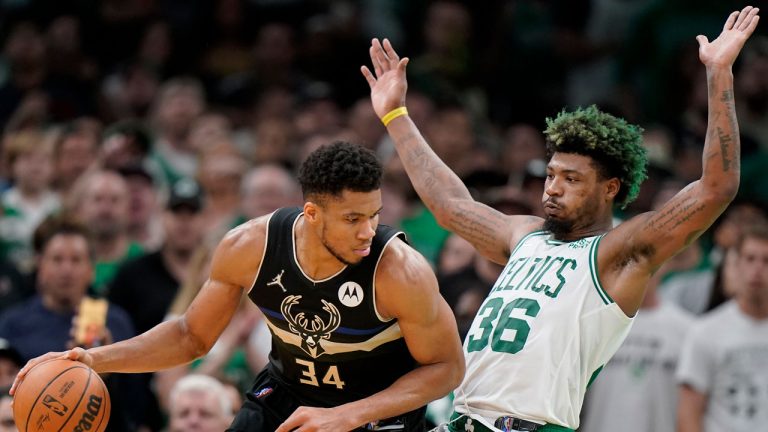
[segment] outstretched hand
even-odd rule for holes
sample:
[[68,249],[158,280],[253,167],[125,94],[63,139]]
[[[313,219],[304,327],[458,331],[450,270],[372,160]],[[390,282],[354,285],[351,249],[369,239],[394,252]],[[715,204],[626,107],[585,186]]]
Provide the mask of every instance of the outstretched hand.
[[401,59],[395,51],[388,39],[383,39],[383,46],[378,39],[373,39],[369,51],[375,75],[365,65],[360,68],[371,89],[371,98],[374,110],[380,118],[394,109],[405,105],[405,100],[407,85],[405,70],[409,60],[406,56]]
[[700,35],[696,38],[699,43],[699,56],[701,61],[707,66],[714,66],[731,67],[746,41],[754,31],[758,23],[759,19],[758,13],[760,9],[747,6],[742,10],[731,13],[727,20],[721,33],[715,40],[709,42],[706,36]]

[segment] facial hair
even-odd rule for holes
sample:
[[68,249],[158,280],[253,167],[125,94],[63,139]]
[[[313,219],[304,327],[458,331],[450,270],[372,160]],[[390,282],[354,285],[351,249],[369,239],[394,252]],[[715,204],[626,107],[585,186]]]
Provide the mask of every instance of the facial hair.
[[324,225],[323,227],[321,239],[321,242],[328,252],[336,258],[337,260],[346,265],[349,266],[357,264],[357,262],[351,262],[346,259],[330,245],[326,239],[326,228]]
[[558,220],[551,217],[547,217],[543,225],[543,229],[552,233],[555,239],[561,240],[565,238],[565,236],[571,232],[573,228],[574,222],[567,220]]

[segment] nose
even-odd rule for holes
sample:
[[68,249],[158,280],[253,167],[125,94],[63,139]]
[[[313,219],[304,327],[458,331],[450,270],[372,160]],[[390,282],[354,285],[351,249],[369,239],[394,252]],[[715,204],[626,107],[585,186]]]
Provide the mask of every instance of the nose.
[[361,228],[358,232],[358,239],[363,240],[369,240],[373,238],[375,234],[375,226],[372,220],[369,220],[361,224]]
[[562,196],[562,188],[559,181],[555,178],[551,178],[553,179],[548,179],[545,183],[545,193],[549,196]]

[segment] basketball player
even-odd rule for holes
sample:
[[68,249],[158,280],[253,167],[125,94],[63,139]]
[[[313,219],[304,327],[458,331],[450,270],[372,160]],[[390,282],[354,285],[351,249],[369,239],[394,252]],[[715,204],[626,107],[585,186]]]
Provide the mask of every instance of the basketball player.
[[435,155],[409,117],[405,108],[407,58],[400,58],[386,39],[383,45],[374,38],[370,51],[374,72],[363,66],[362,71],[370,86],[373,107],[384,122],[417,192],[441,225],[470,241],[483,256],[506,266],[479,311],[465,341],[466,377],[455,393],[454,415],[448,429],[456,431],[518,430],[529,431],[567,431],[577,428],[583,397],[588,384],[621,344],[643,299],[648,280],[657,268],[704,232],[735,196],[739,183],[739,136],[734,105],[732,64],[758,22],[757,9],[747,7],[730,15],[720,36],[710,43],[704,36],[698,36],[700,58],[706,67],[709,92],[709,122],[703,154],[703,177],[689,185],[657,211],[639,215],[612,229],[613,206],[624,206],[634,198],[645,175],[646,156],[641,144],[640,129],[592,107],[563,113],[547,121],[546,137],[549,155],[543,200],[545,218],[505,215],[475,201],[457,176]]
[[[269,365],[260,375],[228,431],[314,431],[385,430],[420,431],[424,430],[424,404],[453,390],[463,377],[464,364],[456,323],[447,304],[439,294],[435,276],[426,260],[403,241],[401,233],[377,223],[382,207],[380,184],[382,169],[372,152],[355,145],[337,143],[315,150],[301,166],[299,178],[305,198],[303,209],[286,208],[236,227],[222,240],[214,255],[209,279],[182,318],[163,323],[136,338],[96,349],[67,351],[64,355],[90,365],[97,372],[149,372],[185,363],[206,354],[231,319],[245,288],[266,317],[273,336]],[[29,362],[18,375],[15,387],[34,363],[63,353],[50,353]]]

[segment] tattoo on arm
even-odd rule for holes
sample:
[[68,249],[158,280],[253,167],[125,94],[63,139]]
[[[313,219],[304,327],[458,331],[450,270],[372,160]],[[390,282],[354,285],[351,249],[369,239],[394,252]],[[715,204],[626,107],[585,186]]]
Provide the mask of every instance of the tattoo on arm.
[[724,131],[719,127],[717,127],[717,132],[720,144],[720,150],[722,159],[723,169],[726,172],[730,170],[731,163],[730,152],[729,148],[733,141],[732,137]]
[[706,204],[700,203],[690,197],[687,197],[670,203],[670,207],[662,212],[659,212],[648,221],[647,227],[658,232],[667,232],[674,229],[687,222],[694,216],[702,211],[706,208]]

